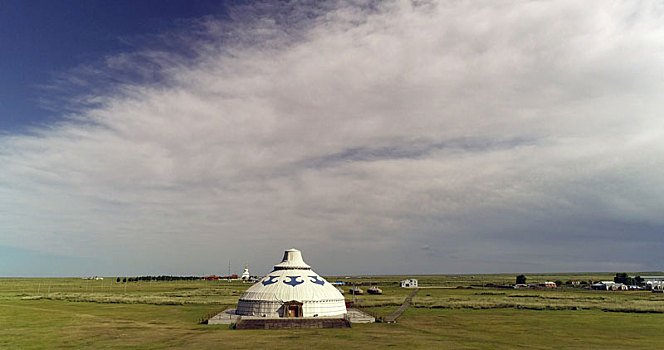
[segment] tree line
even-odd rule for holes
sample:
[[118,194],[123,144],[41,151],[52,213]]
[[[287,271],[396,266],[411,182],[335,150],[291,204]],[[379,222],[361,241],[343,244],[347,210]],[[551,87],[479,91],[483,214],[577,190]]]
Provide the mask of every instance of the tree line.
[[177,281],[186,280],[188,281],[205,279],[200,276],[175,276],[161,275],[159,276],[149,276],[127,277],[117,277],[116,282],[120,282],[124,283],[128,282],[149,281]]
[[628,274],[623,272],[624,273],[616,273],[616,275],[614,278],[614,282],[616,283],[620,283],[628,285],[638,285],[642,284],[644,280],[641,276],[630,277]]

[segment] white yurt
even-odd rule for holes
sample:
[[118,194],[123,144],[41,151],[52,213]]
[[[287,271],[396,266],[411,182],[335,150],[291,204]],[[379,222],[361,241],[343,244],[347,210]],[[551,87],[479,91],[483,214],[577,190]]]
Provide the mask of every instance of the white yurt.
[[342,294],[333,286],[317,274],[304,262],[300,251],[296,249],[290,249],[285,251],[282,262],[274,266],[274,270],[261,280],[248,289],[240,298],[236,312],[239,315],[243,315],[263,317],[294,317],[339,316],[346,314],[345,300]]

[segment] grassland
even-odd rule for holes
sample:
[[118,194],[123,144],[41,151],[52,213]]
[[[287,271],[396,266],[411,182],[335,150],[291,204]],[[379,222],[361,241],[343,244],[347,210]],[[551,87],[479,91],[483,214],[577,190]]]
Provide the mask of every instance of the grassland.
[[[204,325],[199,322],[210,315],[235,305],[239,296],[250,285],[237,282],[217,281],[188,281],[116,283],[114,278],[101,281],[74,279],[0,279],[0,349],[101,348],[151,349],[174,348],[214,349],[223,348],[317,348],[335,345],[359,348],[373,348],[380,347],[486,349],[523,347],[539,349],[580,347],[591,348],[606,348],[661,347],[664,343],[664,295],[645,292],[613,292],[589,291],[577,288],[559,288],[552,290],[516,290],[478,287],[487,283],[513,282],[514,275],[418,276],[423,287],[397,324],[378,324],[355,325],[350,329],[321,330],[237,331],[222,325]],[[378,283],[384,294],[379,296],[365,295],[356,297],[357,303],[378,317],[385,316],[397,308],[410,291],[396,286],[400,276],[381,276],[349,279],[349,281]],[[562,279],[610,279],[609,275],[586,274],[582,275],[528,275],[529,282]],[[457,290],[457,286],[476,286]]]

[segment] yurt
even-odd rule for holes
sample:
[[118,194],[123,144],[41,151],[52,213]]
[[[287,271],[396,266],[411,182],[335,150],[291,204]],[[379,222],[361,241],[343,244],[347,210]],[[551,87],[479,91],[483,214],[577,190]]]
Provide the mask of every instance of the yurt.
[[261,280],[248,289],[239,300],[236,313],[240,315],[264,317],[308,317],[341,316],[346,314],[345,300],[341,293],[334,287],[312,270],[310,266],[304,262],[300,251],[296,249],[290,249],[285,251],[282,262],[274,266],[274,270]]

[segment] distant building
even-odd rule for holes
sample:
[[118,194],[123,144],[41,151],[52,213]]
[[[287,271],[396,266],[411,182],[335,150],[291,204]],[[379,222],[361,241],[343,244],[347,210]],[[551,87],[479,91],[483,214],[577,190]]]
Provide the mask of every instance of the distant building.
[[538,285],[539,287],[552,288],[556,288],[557,286],[555,282],[550,281],[546,281],[546,282],[541,283]]
[[612,288],[612,290],[629,290],[629,289],[628,285],[621,283],[616,283]]
[[612,281],[602,281],[595,283],[591,284],[591,289],[596,290],[612,290],[613,287],[616,283]]
[[418,280],[416,279],[408,279],[400,281],[400,287],[405,288],[414,288],[418,287]]
[[646,289],[653,290],[660,290],[664,289],[664,276],[642,276],[643,281],[644,285],[645,283]]
[[249,281],[251,277],[249,272],[248,269],[248,265],[245,264],[245,267],[243,272],[241,278],[243,281]]
[[664,276],[641,276],[641,278],[645,281],[662,282],[664,282]]

